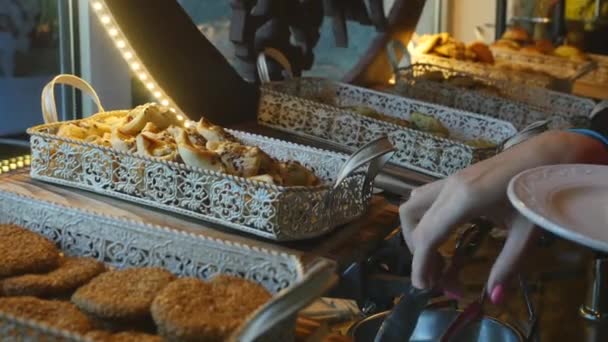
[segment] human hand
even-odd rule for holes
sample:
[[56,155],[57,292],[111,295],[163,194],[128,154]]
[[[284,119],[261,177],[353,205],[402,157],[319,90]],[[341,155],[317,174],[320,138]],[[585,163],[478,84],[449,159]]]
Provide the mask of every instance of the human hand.
[[410,250],[413,254],[412,275],[412,284],[418,288],[427,288],[437,286],[442,280],[443,260],[436,248],[446,239],[452,229],[477,217],[484,216],[491,218],[494,222],[508,229],[509,233],[505,244],[493,266],[487,284],[488,293],[492,302],[499,302],[504,294],[504,286],[521,261],[525,251],[533,239],[534,233],[533,224],[512,208],[506,196],[506,188],[511,178],[522,171],[543,165],[578,162],[597,163],[605,162],[608,157],[604,146],[595,140],[575,133],[552,131],[543,134],[522,143],[494,157],[481,162],[463,170],[450,177],[424,186],[414,190],[409,200],[400,206],[400,214],[403,236]]

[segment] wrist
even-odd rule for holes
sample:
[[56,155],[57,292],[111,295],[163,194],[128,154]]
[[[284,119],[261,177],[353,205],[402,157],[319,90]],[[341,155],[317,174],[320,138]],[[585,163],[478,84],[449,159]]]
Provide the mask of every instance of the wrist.
[[543,165],[557,164],[582,163],[601,164],[608,163],[608,149],[599,141],[591,137],[574,132],[553,130],[544,133],[538,136],[539,142],[537,146],[536,153]]

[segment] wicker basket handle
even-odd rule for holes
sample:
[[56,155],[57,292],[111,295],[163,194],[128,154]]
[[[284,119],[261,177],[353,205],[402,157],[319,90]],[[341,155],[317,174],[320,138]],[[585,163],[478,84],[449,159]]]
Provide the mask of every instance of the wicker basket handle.
[[[393,69],[393,72],[396,73],[400,70],[400,63],[404,58],[406,62],[405,65],[407,67],[411,65],[412,63],[411,59],[411,55],[406,46],[399,40],[390,40],[387,45],[387,55],[390,63]],[[400,60],[397,56],[397,52],[401,52],[403,56]]]
[[282,291],[269,302],[253,314],[250,319],[233,334],[229,340],[233,341],[250,342],[254,341],[278,323],[294,315],[300,310],[330,289],[337,281],[339,277],[335,274],[336,264],[326,259],[320,259],[312,265],[309,270],[299,282],[287,289]]
[[336,178],[333,188],[335,189],[349,176],[360,167],[368,163],[370,163],[367,173],[367,179],[373,179],[386,163],[391,158],[395,151],[394,147],[387,137],[382,137],[364,145],[354,153],[350,157],[343,165]]
[[261,82],[265,83],[271,81],[270,76],[268,69],[267,57],[271,58],[280,64],[287,73],[288,79],[293,79],[293,73],[291,65],[289,61],[285,55],[277,49],[271,48],[266,48],[258,55],[257,64],[257,68],[259,77]]
[[62,74],[53,78],[43,89],[41,97],[41,101],[42,113],[45,123],[51,123],[58,122],[57,108],[55,98],[54,87],[58,84],[69,85],[80,90],[92,98],[97,106],[99,112],[104,112],[104,109],[101,104],[97,94],[91,85],[82,79],[76,76],[67,74]]

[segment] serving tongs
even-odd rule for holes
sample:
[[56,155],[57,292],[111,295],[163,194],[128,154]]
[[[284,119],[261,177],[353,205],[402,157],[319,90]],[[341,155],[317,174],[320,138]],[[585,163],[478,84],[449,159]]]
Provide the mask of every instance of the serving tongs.
[[[484,306],[487,295],[487,288],[484,286],[479,298],[468,305],[452,322],[448,327],[439,340],[441,342],[449,342],[467,327],[483,318],[484,314]],[[536,313],[529,295],[529,290],[527,282],[521,273],[518,277],[519,282],[523,295],[529,319],[529,326],[528,331],[525,337],[525,341],[530,341],[536,332],[537,320]],[[479,336],[479,332],[475,335]]]
[[[374,342],[400,342],[409,340],[415,329],[419,317],[431,299],[442,292],[437,289],[418,289],[410,284],[399,301],[394,307],[382,324],[377,333]],[[470,257],[477,250],[486,234],[490,231],[493,226],[490,222],[483,219],[478,219],[473,221],[471,225],[464,230],[458,238],[452,262],[446,273],[456,273],[462,264],[463,258]]]
[[338,277],[335,272],[336,266],[334,262],[324,259],[320,259],[311,265],[306,274],[299,282],[289,288],[289,291],[281,291],[269,302],[252,314],[248,320],[236,331],[229,338],[229,342],[251,342],[268,332],[279,323],[294,316],[300,310],[312,302],[318,297],[322,295],[329,289],[336,284]]

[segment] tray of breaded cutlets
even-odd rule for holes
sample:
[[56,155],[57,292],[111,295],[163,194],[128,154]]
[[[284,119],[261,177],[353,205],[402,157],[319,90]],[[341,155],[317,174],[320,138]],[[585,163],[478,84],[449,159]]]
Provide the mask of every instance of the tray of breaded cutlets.
[[[334,265],[327,261],[317,263],[305,273],[303,265],[294,255],[121,219],[66,207],[60,204],[38,200],[7,191],[0,191],[0,341],[238,341],[291,341],[294,337],[296,307],[289,311],[293,300],[301,306],[314,299],[315,291],[297,292],[301,286],[330,286],[326,278],[314,280],[320,274],[333,275]],[[264,327],[264,322],[281,314],[287,317]]]

